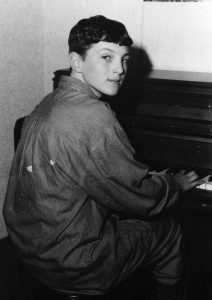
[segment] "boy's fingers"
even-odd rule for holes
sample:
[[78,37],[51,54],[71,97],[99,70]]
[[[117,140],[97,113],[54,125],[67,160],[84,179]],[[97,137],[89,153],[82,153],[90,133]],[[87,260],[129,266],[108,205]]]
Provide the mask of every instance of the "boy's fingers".
[[211,177],[212,175],[209,175],[201,179],[202,183],[209,183],[207,182],[211,181]]
[[195,171],[191,171],[186,174],[188,177],[191,177],[195,175],[197,173]]
[[195,174],[193,175],[189,177],[188,176],[189,181],[193,182],[194,181],[199,181],[198,176],[199,175]]
[[185,175],[190,182],[192,182],[198,180],[199,177],[195,171],[191,171],[189,172]]

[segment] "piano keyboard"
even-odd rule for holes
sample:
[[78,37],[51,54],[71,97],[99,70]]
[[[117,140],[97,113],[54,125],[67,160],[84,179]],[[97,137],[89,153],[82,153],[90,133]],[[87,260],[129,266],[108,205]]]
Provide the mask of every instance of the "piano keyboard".
[[212,182],[206,182],[208,183],[204,183],[198,186],[196,186],[197,189],[206,190],[212,191]]

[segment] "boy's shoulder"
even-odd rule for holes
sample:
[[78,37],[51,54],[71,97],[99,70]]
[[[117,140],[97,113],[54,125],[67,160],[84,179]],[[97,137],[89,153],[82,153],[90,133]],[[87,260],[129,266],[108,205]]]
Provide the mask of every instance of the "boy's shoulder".
[[89,117],[89,116],[93,118],[91,119],[98,119],[98,121],[107,122],[109,121],[110,122],[115,118],[115,114],[108,103],[104,101],[98,100],[100,99],[91,98],[87,98],[86,100],[80,108],[79,111],[83,111],[85,115]]
[[111,127],[118,122],[115,114],[108,103],[94,98],[87,98],[83,103],[74,109],[74,119],[78,126],[82,128],[86,128],[91,131],[100,133],[101,131],[103,135],[103,133],[106,130]]
[[98,128],[98,132],[104,131],[109,128],[114,124],[118,122],[116,116],[114,112],[111,108],[108,102],[102,101],[93,97],[80,95],[80,97],[77,95],[70,98],[64,94],[62,98],[58,97],[57,93],[54,92],[44,98],[34,111],[32,114],[36,118],[40,118],[46,122],[50,123],[54,126],[62,128],[67,131],[72,130],[81,132],[82,128],[92,131],[92,130],[96,131]]

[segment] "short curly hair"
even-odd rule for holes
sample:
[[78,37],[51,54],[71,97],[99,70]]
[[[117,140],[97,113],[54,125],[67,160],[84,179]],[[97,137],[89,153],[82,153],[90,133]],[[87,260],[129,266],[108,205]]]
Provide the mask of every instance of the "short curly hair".
[[83,19],[78,22],[71,30],[69,36],[68,42],[69,48],[69,52],[75,52],[82,56],[85,56],[86,52],[91,46],[93,44],[97,43],[101,41],[110,42],[118,44],[122,46],[132,47],[133,42],[127,31],[125,26],[120,22],[113,20],[107,18],[101,15],[97,15],[92,17]]

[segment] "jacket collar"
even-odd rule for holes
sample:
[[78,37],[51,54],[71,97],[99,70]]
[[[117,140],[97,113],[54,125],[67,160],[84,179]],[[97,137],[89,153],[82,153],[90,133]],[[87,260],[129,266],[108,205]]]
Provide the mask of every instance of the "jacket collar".
[[89,95],[93,98],[99,99],[99,97],[97,97],[88,85],[80,80],[70,76],[62,75],[58,85],[58,87],[61,87],[67,89],[71,91],[72,90],[73,92],[73,90],[77,91],[81,93],[84,93]]

